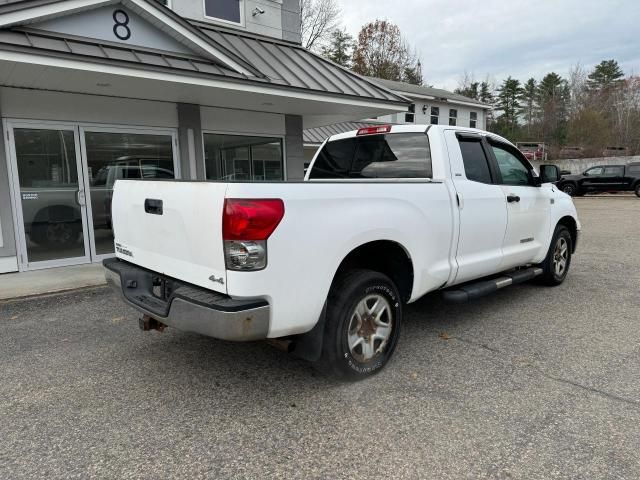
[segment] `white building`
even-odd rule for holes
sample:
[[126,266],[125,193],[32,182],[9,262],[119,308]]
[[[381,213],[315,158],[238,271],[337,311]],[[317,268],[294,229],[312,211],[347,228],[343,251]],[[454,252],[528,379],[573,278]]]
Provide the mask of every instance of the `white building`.
[[309,163],[321,143],[329,136],[374,124],[416,124],[461,126],[482,129],[486,129],[487,114],[492,110],[490,106],[458,94],[440,89],[375,78],[367,78],[372,82],[397,94],[409,99],[411,103],[408,110],[404,108],[394,113],[364,119],[357,122],[344,122],[305,130],[305,162]]
[[0,143],[0,273],[100,261],[114,253],[109,209],[113,184],[117,178],[177,178],[198,180],[285,181],[303,178],[303,128],[387,114],[406,109],[407,99],[315,56],[300,46],[298,0],[0,0],[0,114],[3,134]]

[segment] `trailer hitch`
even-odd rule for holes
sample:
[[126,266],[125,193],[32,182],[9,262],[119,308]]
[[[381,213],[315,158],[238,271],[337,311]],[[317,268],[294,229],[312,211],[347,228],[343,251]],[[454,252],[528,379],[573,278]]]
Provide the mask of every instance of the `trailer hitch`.
[[143,331],[147,332],[152,330],[156,330],[162,333],[167,327],[167,325],[163,324],[152,317],[148,315],[143,315],[139,320],[139,328]]

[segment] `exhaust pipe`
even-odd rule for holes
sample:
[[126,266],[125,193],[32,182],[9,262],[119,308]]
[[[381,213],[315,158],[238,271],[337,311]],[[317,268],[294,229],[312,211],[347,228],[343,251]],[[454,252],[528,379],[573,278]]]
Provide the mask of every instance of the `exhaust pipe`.
[[142,316],[144,317],[139,318],[139,328],[143,331],[147,332],[152,330],[156,330],[162,333],[168,326],[147,315]]

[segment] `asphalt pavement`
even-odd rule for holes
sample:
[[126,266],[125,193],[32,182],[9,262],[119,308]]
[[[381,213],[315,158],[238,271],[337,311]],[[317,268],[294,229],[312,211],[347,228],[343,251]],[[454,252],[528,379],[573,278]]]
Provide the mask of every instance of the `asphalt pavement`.
[[105,288],[18,301],[0,302],[0,478],[154,478],[434,478],[549,478],[640,479],[640,198],[576,198],[584,231],[567,281],[557,289],[528,284],[508,288],[495,295],[464,305],[445,304],[434,294],[407,308],[403,334],[394,360],[378,377],[356,384],[337,383],[314,372],[310,366],[262,343],[232,344],[174,331],[143,333],[138,330],[136,313]]

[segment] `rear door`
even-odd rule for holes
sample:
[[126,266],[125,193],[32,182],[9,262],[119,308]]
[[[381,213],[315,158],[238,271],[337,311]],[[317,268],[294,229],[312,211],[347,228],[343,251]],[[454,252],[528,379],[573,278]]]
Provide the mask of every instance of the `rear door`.
[[226,294],[226,274],[222,234],[222,215],[227,185],[223,183],[117,180],[112,204],[116,254],[119,258],[156,272]]
[[503,245],[503,262],[500,269],[504,270],[530,263],[545,249],[549,237],[550,223],[551,190],[536,186],[531,166],[517,149],[507,144],[495,141],[489,138],[488,143],[492,156],[498,171],[498,182],[502,191],[508,214],[508,222]]
[[498,272],[502,262],[502,247],[507,225],[507,208],[504,194],[500,186],[496,184],[496,173],[490,165],[487,148],[481,135],[457,132],[453,130],[446,130],[445,137],[450,159],[451,173],[458,199],[459,219],[459,236],[456,254],[458,269],[454,282],[460,283]]
[[606,166],[604,170],[602,182],[603,186],[603,190],[617,191],[625,189],[624,178],[624,166]]

